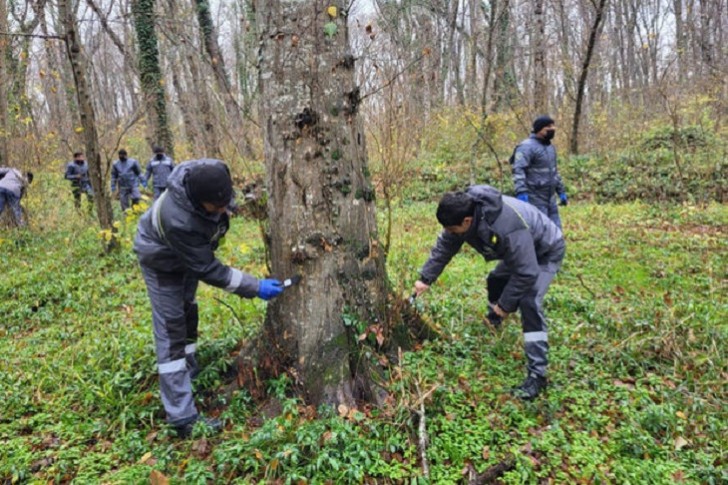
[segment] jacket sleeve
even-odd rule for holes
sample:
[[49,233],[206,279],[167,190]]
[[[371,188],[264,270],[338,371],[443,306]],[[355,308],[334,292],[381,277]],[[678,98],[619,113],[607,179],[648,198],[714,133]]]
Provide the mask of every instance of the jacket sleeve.
[[555,167],[555,181],[554,179],[557,194],[561,194],[566,192],[564,184],[560,174],[558,170],[558,166],[556,164]]
[[111,178],[111,190],[112,194],[115,191],[117,183],[119,176],[119,172],[117,167],[115,163],[112,167]]
[[64,178],[68,180],[76,180],[79,178],[75,172],[75,171],[71,165],[72,164],[68,164],[66,167]]
[[502,262],[511,270],[512,274],[498,302],[499,306],[505,311],[511,313],[517,309],[520,301],[528,292],[532,290],[538,278],[540,272],[533,239],[528,229],[524,228],[509,234],[506,238],[506,250]]
[[430,257],[420,270],[420,281],[428,285],[433,283],[437,279],[454,255],[458,253],[464,242],[464,238],[447,232],[443,230],[431,251]]
[[148,185],[150,179],[152,175],[152,163],[150,160],[147,164],[144,179],[145,186]]
[[528,187],[526,181],[527,171],[530,165],[531,156],[529,147],[526,145],[521,145],[516,148],[514,155],[514,160],[512,168],[512,174],[514,186],[514,194],[528,193]]
[[237,269],[225,265],[217,259],[210,243],[200,234],[186,229],[173,227],[165,230],[165,238],[168,245],[184,263],[188,270],[201,280],[208,284],[225,290],[243,297],[251,298],[256,296],[259,284],[258,279]]

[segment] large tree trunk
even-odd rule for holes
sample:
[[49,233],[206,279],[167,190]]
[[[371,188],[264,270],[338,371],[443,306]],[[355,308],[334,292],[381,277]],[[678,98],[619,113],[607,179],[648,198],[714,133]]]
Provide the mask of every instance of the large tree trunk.
[[373,188],[369,182],[364,135],[358,115],[359,89],[354,82],[354,58],[349,54],[347,20],[340,9],[334,12],[329,1],[270,0],[256,4],[260,43],[260,105],[265,145],[272,267],[274,276],[283,277],[298,273],[303,275],[302,282],[269,305],[265,324],[263,345],[280,367],[291,370],[307,401],[316,404],[322,403],[351,405],[369,392],[364,365],[358,360],[356,324],[383,325],[387,290],[383,254],[378,245]]
[[88,163],[90,180],[95,194],[94,199],[96,204],[98,219],[102,229],[112,230],[113,224],[113,215],[110,200],[105,189],[104,172],[102,165],[94,109],[91,99],[91,95],[86,77],[86,63],[77,34],[76,22],[72,12],[66,0],[59,0],[58,5],[61,21],[65,27],[65,41],[67,54],[72,68],[75,84]]
[[132,7],[139,50],[139,67],[140,81],[146,104],[151,136],[149,140],[150,144],[159,144],[165,147],[167,154],[174,158],[173,136],[169,126],[169,121],[167,113],[165,91],[159,60],[158,41],[155,26],[155,16],[154,12],[155,0],[133,0]]

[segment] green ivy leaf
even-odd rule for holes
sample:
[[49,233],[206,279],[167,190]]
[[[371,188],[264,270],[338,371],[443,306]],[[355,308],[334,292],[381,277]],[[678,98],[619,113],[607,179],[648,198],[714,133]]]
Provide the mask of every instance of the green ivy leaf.
[[338,29],[337,24],[333,22],[329,22],[324,25],[324,34],[328,37],[332,37],[337,33]]

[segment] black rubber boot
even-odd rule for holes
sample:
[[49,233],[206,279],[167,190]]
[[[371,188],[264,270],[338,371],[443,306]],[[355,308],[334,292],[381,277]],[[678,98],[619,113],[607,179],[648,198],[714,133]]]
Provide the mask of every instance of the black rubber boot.
[[534,399],[540,395],[547,387],[548,383],[546,377],[531,373],[521,385],[513,389],[512,394],[520,399],[529,401]]
[[197,419],[185,424],[174,427],[178,437],[182,439],[186,439],[192,436],[195,426],[205,428],[205,434],[215,434],[221,432],[223,426],[221,421],[216,418],[205,418],[197,416]]

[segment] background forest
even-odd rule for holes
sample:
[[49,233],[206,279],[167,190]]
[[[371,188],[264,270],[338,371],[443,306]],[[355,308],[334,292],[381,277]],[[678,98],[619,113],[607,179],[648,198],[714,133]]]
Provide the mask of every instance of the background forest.
[[[512,193],[509,158],[516,143],[527,137],[534,117],[545,112],[556,118],[559,165],[571,203],[561,211],[569,255],[546,300],[552,329],[552,386],[547,396],[530,404],[510,399],[506,391],[521,375],[520,325],[514,317],[497,333],[483,326],[486,265],[473,250],[459,256],[415,310],[442,333],[389,357],[381,352],[380,328],[372,322],[346,319],[362,355],[379,363],[388,394],[385,406],[316,407],[299,397],[288,373],[264,383],[264,396],[244,389],[227,392],[240,346],[262,327],[267,306],[203,286],[200,291],[202,373],[195,385],[202,409],[225,420],[225,432],[178,442],[164,425],[159,399],[149,305],[130,242],[146,203],[124,214],[109,194],[110,169],[120,147],[145,164],[158,143],[177,161],[214,156],[230,164],[238,189],[265,186],[269,86],[280,81],[260,70],[270,58],[269,42],[293,50],[304,43],[294,30],[271,28],[278,7],[294,1],[204,0],[0,0],[0,164],[35,172],[24,202],[29,228],[0,228],[0,483],[497,483],[727,483],[727,398],[728,268],[728,0],[365,0],[312,2],[311,16],[298,20],[316,25],[322,41],[347,46],[340,57],[353,63],[354,84],[348,106],[332,106],[326,115],[362,122],[389,285],[393,294],[405,298],[436,236],[435,204],[443,192],[482,182]],[[269,272],[259,206],[234,219],[219,259],[257,275]],[[93,214],[75,212],[63,168],[77,149],[87,152],[97,199]],[[300,83],[313,85],[306,70],[329,63],[323,52],[316,63],[301,63]],[[277,93],[275,99],[294,99],[290,121],[306,106],[306,98]],[[395,313],[406,302],[392,300]]]

